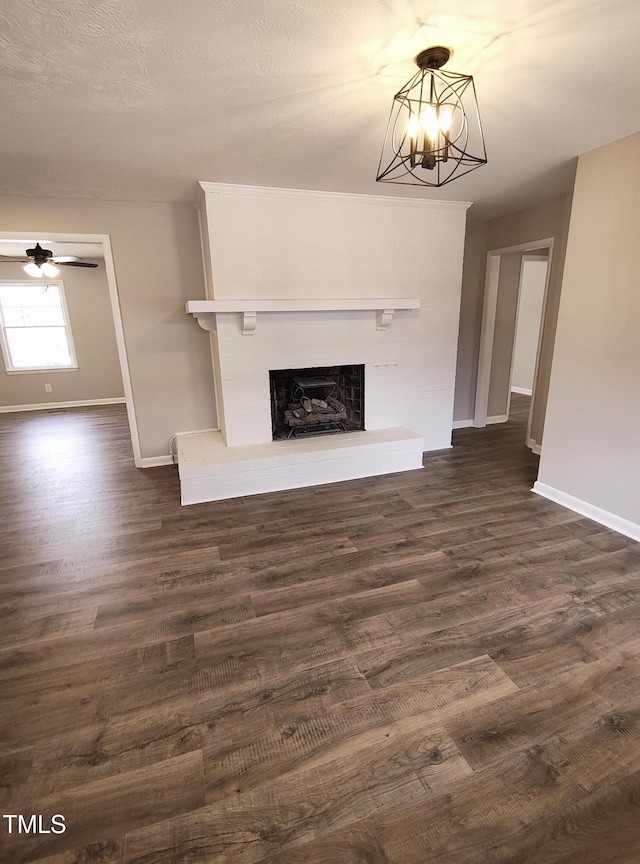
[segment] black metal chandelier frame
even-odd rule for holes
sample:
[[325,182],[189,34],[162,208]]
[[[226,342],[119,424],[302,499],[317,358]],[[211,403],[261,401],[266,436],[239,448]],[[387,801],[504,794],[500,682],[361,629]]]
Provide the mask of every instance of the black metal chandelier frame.
[[394,96],[376,180],[380,182],[437,187],[442,186],[487,163],[486,152],[473,77],[440,69],[450,58],[450,50],[437,45],[422,52],[414,60],[420,69]]

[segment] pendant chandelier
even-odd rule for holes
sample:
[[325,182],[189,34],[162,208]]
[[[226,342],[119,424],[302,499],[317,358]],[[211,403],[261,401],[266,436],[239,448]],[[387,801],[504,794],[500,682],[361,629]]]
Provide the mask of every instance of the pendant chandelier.
[[443,47],[431,47],[419,53],[415,60],[419,70],[394,97],[376,180],[380,182],[438,187],[466,174],[487,162],[485,146],[472,76],[441,70],[450,57],[450,51]]

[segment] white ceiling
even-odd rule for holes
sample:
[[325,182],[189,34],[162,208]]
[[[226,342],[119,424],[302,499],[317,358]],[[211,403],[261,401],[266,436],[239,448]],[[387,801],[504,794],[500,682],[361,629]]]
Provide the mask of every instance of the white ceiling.
[[37,242],[45,249],[51,251],[53,257],[60,256],[75,256],[83,259],[104,258],[102,243],[76,242],[50,242],[44,235],[30,238],[20,238],[20,240],[0,238],[0,256],[9,256],[20,258],[26,258],[26,249],[34,247]]
[[[489,218],[561,195],[570,188],[578,154],[640,130],[640,3],[636,0],[430,0],[182,0],[102,0],[98,5],[82,0],[3,0],[0,10],[0,194],[156,201],[192,201],[197,180],[474,201],[474,217]],[[374,182],[392,96],[414,73],[413,56],[434,43],[454,49],[447,69],[474,75],[490,164],[438,191]]]

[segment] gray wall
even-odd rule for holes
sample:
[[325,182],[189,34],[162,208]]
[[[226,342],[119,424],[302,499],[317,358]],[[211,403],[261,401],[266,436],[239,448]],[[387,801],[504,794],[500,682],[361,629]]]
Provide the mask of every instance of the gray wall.
[[468,220],[466,225],[460,314],[458,338],[454,409],[453,421],[465,421],[473,418],[474,412],[483,300],[483,293],[487,248],[487,223]]
[[202,260],[196,211],[191,205],[0,197],[0,232],[24,232],[27,237],[34,234],[65,233],[109,234],[111,239],[142,454],[144,459],[168,454],[168,440],[174,432],[202,429],[216,425],[209,337],[184,311],[185,300],[204,298]]
[[[97,269],[66,267],[60,267],[60,274],[53,281],[63,281],[67,306],[78,366],[78,370],[7,374],[4,370],[3,359],[0,354],[0,407],[124,397],[124,393],[104,261],[96,258]],[[12,280],[36,283],[41,281],[28,277],[21,264],[3,263],[0,268],[0,280],[5,281]],[[51,384],[51,393],[45,392],[44,383]]]
[[531,436],[538,444],[542,443],[551,366],[557,321],[571,205],[570,195],[548,203],[488,222],[488,249],[495,249],[550,238],[555,239],[549,275],[548,299],[546,307],[535,396],[536,400],[533,410]]
[[640,245],[637,240],[640,223],[640,133],[580,156],[574,193],[553,369],[551,377],[546,427],[538,480],[550,487],[635,524],[640,532],[640,292],[637,285],[640,268]]
[[515,329],[522,257],[521,253],[501,255],[498,283],[495,326],[491,362],[490,380],[487,412],[488,418],[500,416],[506,418],[510,394],[510,375],[514,344]]
[[[549,289],[536,391],[536,401],[532,421],[532,438],[541,443],[558,310],[571,203],[570,195],[553,201],[484,223],[482,228],[476,223],[469,221],[467,230],[471,245],[465,252],[463,272],[461,314],[458,351],[458,366],[456,382],[455,419],[460,421],[471,420],[474,413],[480,326],[484,293],[484,281],[487,251],[554,237],[554,247],[549,280]],[[486,242],[482,250],[483,231]]]

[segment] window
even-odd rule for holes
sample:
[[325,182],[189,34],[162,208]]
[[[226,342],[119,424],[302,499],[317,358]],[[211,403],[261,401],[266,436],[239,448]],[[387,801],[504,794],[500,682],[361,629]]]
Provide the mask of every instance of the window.
[[77,368],[75,355],[62,282],[49,282],[42,284],[23,281],[0,283],[0,325],[1,345],[7,372],[14,372]]

